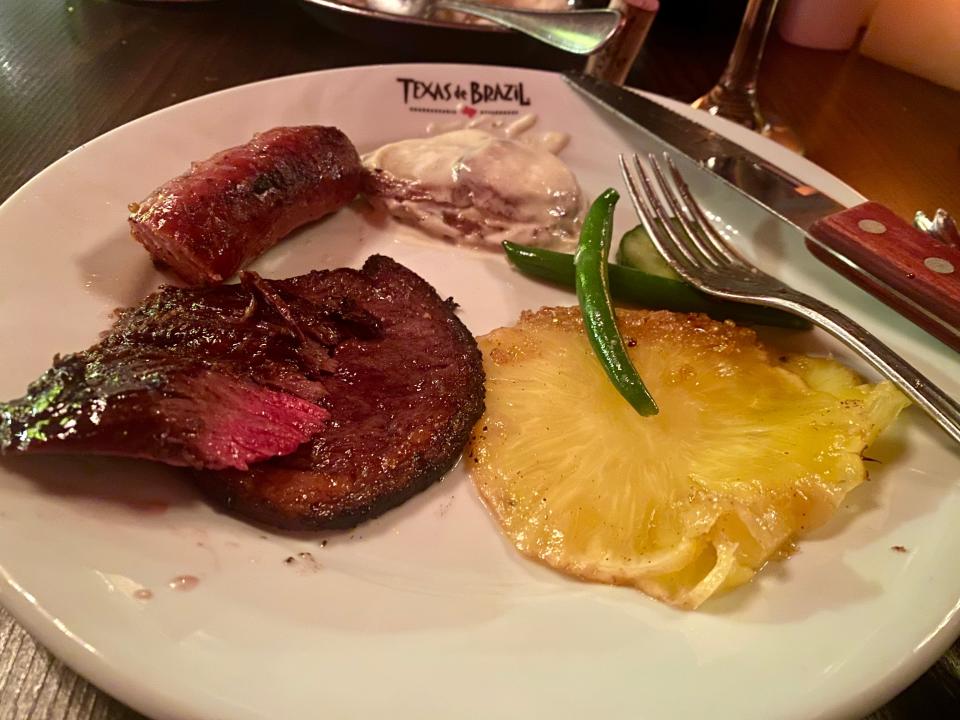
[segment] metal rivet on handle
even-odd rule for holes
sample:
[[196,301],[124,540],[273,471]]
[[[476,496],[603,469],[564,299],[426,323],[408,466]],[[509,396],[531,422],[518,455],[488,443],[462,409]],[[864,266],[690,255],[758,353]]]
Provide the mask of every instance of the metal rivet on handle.
[[949,274],[955,271],[954,265],[947,259],[936,257],[929,257],[924,259],[924,265],[929,269],[940,274]]
[[872,234],[882,234],[886,232],[887,228],[883,223],[872,219],[863,219],[858,222],[858,227],[865,232]]

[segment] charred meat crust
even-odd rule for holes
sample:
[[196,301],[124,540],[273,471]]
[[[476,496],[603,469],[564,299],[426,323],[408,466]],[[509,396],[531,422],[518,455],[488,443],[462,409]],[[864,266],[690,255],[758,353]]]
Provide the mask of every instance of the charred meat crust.
[[164,287],[135,307],[119,311],[115,325],[93,348],[54,360],[54,366],[29,387],[26,397],[0,405],[0,453],[91,453],[145,458],[195,468],[195,483],[215,502],[239,515],[285,529],[347,528],[393,507],[440,478],[456,462],[483,407],[484,379],[480,352],[472,335],[455,315],[453,300],[442,300],[428,283],[387,257],[373,255],[361,269],[318,271],[285,280],[268,280],[243,272],[239,284],[195,289]]
[[[472,335],[454,314],[454,302],[441,299],[429,284],[389,258],[373,255],[359,271],[344,269],[327,272],[316,286],[330,297],[341,297],[378,320],[381,334],[373,338],[354,337],[338,345],[332,356],[337,368],[323,381],[327,391],[321,403],[332,415],[324,430],[292,454],[255,465],[248,471],[195,472],[195,482],[211,500],[233,513],[276,527],[298,530],[348,528],[392,508],[441,478],[458,460],[473,425],[483,412],[484,378],[481,355]],[[305,285],[316,273],[287,281],[289,288]]]
[[[353,335],[374,336],[379,332],[375,320],[346,304],[303,301],[283,294],[282,281],[265,280],[253,273],[243,273],[240,284],[201,289],[161,288],[135,307],[119,310],[113,328],[90,349],[54,359],[53,367],[30,386],[25,397],[0,405],[0,453],[85,453],[136,457],[196,468],[245,468],[251,463],[294,451],[320,429],[329,414],[319,403],[325,392],[323,381],[335,365],[329,355],[339,342]],[[296,302],[295,316],[287,303]]]
[[365,174],[357,151],[347,137],[337,128],[314,126],[276,128],[256,135],[249,143],[223,151],[192,166],[189,171],[163,184],[141,202],[132,204],[129,222],[132,236],[148,250],[158,265],[168,267],[190,285],[210,285],[222,282],[296,228],[324,216],[348,204],[359,192]]

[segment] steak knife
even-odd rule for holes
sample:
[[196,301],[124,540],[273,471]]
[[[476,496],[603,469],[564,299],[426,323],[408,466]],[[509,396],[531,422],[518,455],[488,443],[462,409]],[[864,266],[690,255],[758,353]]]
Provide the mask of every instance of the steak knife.
[[727,138],[639,94],[581,73],[569,72],[563,77],[575,90],[635,126],[669,148],[701,165],[749,199],[798,229],[804,236],[807,247],[813,255],[954,349],[960,351],[960,249],[918,230],[880,203],[870,202],[847,208]]

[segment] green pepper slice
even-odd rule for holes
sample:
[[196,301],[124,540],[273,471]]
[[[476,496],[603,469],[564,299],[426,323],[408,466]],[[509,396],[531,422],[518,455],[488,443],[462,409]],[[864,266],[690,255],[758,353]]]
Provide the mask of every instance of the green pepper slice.
[[630,359],[617,325],[609,288],[607,259],[610,251],[613,223],[613,212],[620,194],[609,188],[599,196],[587,213],[582,228],[578,248],[574,258],[576,289],[588,339],[604,370],[614,386],[639,414],[646,416],[658,414],[659,410]]

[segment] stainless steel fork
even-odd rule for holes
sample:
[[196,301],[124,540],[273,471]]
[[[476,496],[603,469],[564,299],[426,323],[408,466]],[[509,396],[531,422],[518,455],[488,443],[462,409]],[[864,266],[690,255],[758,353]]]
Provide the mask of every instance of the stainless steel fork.
[[621,170],[636,211],[661,255],[680,276],[704,293],[726,299],[779,308],[800,315],[835,336],[855,351],[929,414],[956,442],[960,443],[960,405],[868,331],[834,308],[792,288],[755,267],[735,251],[717,231],[691,194],[687,185],[668,154],[664,153],[669,179],[654,154],[647,155],[646,164],[636,155],[632,156],[634,169],[621,154],[620,159]]

